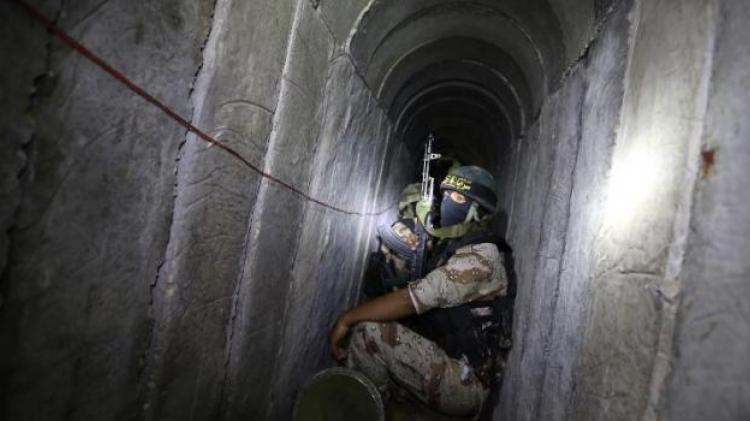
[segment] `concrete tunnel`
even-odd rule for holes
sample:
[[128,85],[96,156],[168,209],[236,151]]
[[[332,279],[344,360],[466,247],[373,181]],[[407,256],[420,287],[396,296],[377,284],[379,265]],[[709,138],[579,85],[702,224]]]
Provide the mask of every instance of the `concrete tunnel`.
[[[741,0],[462,0],[92,1],[30,0],[0,2],[2,29],[0,193],[0,418],[10,420],[290,419],[298,389],[316,372],[334,364],[327,350],[327,332],[337,314],[358,300],[365,259],[375,242],[374,227],[393,220],[399,189],[416,180],[424,138],[433,131],[439,152],[492,170],[503,214],[494,227],[512,246],[517,283],[512,346],[501,386],[494,396],[494,420],[750,420],[750,188],[745,179],[749,167],[750,49],[745,29],[750,18],[750,4]],[[72,48],[28,12],[28,5],[174,112],[236,153],[208,144]],[[298,191],[251,170],[248,163]]]

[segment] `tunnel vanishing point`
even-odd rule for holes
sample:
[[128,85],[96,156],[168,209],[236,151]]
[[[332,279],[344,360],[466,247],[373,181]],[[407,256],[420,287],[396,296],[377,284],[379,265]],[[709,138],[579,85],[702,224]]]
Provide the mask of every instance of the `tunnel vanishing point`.
[[[749,420],[750,416],[750,76],[750,3],[743,0],[181,0],[27,1],[62,30],[193,125],[234,150],[237,156],[202,140],[60,40],[16,1],[0,1],[2,21],[0,192],[0,420],[288,420],[297,391],[316,371],[332,365],[326,337],[334,316],[357,301],[366,256],[374,244],[374,227],[393,220],[399,189],[416,179],[423,139],[434,132],[438,152],[494,171],[503,217],[495,228],[512,245],[518,282],[512,348],[494,411],[494,420]],[[277,178],[263,177],[246,162]]]

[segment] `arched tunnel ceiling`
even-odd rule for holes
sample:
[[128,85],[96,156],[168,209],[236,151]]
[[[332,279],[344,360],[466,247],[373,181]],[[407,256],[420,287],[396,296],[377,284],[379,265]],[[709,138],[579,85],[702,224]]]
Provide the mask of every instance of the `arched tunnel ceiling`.
[[528,86],[525,76],[512,58],[492,44],[469,38],[448,38],[423,47],[416,52],[407,56],[393,67],[388,78],[388,83],[382,85],[382,90],[378,93],[382,104],[387,107],[392,120],[398,125],[399,116],[404,112],[404,107],[413,96],[437,83],[455,81],[470,82],[482,86],[496,97],[507,109],[512,120],[523,124],[526,115],[532,113],[531,102],[523,100],[530,97]]
[[[441,153],[450,155],[463,161],[483,165],[493,165],[499,153],[498,143],[492,139],[501,139],[509,137],[511,132],[510,119],[504,117],[507,112],[502,103],[482,86],[462,81],[451,81],[433,85],[413,97],[406,106],[396,126],[396,136],[407,141],[413,150],[417,150],[420,145],[416,141],[424,138],[424,133],[432,132],[439,141]],[[464,135],[457,129],[463,127]]]
[[399,134],[408,129],[414,118],[415,114],[429,104],[443,100],[445,97],[460,98],[467,103],[475,105],[486,111],[491,112],[497,122],[504,125],[509,131],[508,135],[513,134],[513,119],[510,113],[512,108],[491,92],[486,89],[483,85],[461,80],[446,80],[435,83],[420,90],[418,94],[410,96],[410,100],[402,107],[402,111],[395,120],[396,133]]
[[352,32],[348,46],[355,63],[395,124],[396,134],[415,152],[428,131],[440,131],[454,150],[473,148],[479,150],[478,157],[492,167],[511,139],[521,136],[548,94],[555,88],[563,71],[578,55],[591,35],[596,17],[596,0],[576,1],[574,6],[563,0],[372,0]]
[[495,112],[465,98],[441,94],[441,98],[425,104],[414,112],[402,135],[404,139],[423,138],[423,134],[429,131],[434,133],[439,142],[439,152],[446,156],[458,159],[463,162],[485,166],[489,168],[495,164],[501,145],[492,140],[504,137],[507,132],[507,128],[502,121],[497,120]]

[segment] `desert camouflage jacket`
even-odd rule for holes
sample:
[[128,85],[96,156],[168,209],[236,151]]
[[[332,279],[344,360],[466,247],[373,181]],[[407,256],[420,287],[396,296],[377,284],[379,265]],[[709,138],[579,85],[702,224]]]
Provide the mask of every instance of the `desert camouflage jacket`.
[[482,243],[464,246],[460,248],[448,259],[446,263],[427,274],[424,278],[408,286],[411,299],[416,311],[420,314],[437,307],[443,308],[452,307],[476,300],[487,300],[507,294],[508,282],[504,267],[502,254],[498,250],[497,246],[491,243]]

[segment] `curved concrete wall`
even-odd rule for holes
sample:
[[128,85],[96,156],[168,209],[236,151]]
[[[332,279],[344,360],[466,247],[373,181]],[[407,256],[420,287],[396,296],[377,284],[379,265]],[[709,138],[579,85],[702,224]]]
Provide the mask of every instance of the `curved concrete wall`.
[[[746,295],[750,286],[747,265],[735,254],[749,251],[733,233],[747,232],[748,217],[735,214],[737,203],[722,194],[741,185],[734,166],[743,163],[749,149],[734,142],[745,130],[737,113],[748,109],[747,95],[727,96],[726,88],[737,90],[748,82],[738,79],[748,55],[733,35],[738,21],[747,18],[748,7],[740,2],[682,2],[677,8],[662,2],[619,2],[600,27],[601,32],[547,103],[525,139],[514,146],[513,165],[508,174],[509,240],[514,249],[519,280],[513,348],[500,399],[497,419],[745,419],[750,413],[748,388],[750,364],[738,354],[748,350],[747,313],[724,293]],[[723,168],[717,159],[720,143],[726,154]],[[722,114],[721,123],[711,120]]]
[[[3,131],[3,145],[22,144],[1,157],[4,167],[8,159],[24,162],[23,171],[3,174],[3,178],[20,182],[13,201],[2,201],[2,209],[18,204],[10,221],[3,220],[3,235],[8,232],[11,245],[0,283],[3,297],[0,322],[2,419],[98,419],[131,418],[139,411],[138,390],[150,329],[151,288],[163,259],[172,219],[176,161],[185,138],[185,129],[173,123],[76,54],[52,38],[39,24],[30,20],[14,3],[2,2],[3,25],[9,36],[1,40],[11,71],[2,70],[2,91],[17,94],[3,98],[3,127],[21,127],[18,122],[32,122],[25,130]],[[179,113],[189,117],[193,106],[190,97],[196,71],[200,68],[202,47],[210,28],[211,3],[203,0],[184,7],[169,0],[158,5],[121,1],[98,5],[88,1],[69,8],[56,1],[36,2],[59,25],[174,108]]]
[[[429,131],[435,134],[442,149],[462,160],[496,168],[501,164],[513,140],[523,136],[525,128],[539,110],[548,92],[556,87],[564,69],[577,57],[566,52],[582,50],[586,41],[581,34],[593,29],[595,11],[593,5],[581,3],[577,12],[580,25],[570,28],[561,27],[551,5],[543,1],[531,2],[515,2],[425,0],[405,2],[373,0],[367,5],[352,31],[349,45],[355,64],[363,73],[370,87],[374,90],[396,125],[396,134],[416,155]],[[465,86],[464,103],[454,102],[453,109],[445,104],[444,98],[452,96],[456,86]],[[470,127],[477,127],[483,134],[464,135]],[[459,118],[460,109],[487,110],[482,113],[469,111]],[[474,118],[484,113],[495,116],[489,124],[486,118]],[[564,32],[575,44],[565,44]],[[452,119],[446,118],[446,112],[453,115]],[[450,88],[439,92],[442,85]],[[485,104],[495,102],[489,109]],[[473,83],[482,89],[472,88]]]
[[[131,419],[286,418],[298,384],[331,361],[321,341],[334,315],[356,299],[373,224],[393,217],[395,198],[413,164],[404,148],[390,139],[390,123],[322,15],[308,2],[253,2],[222,0],[185,7],[169,3],[158,6],[121,1],[104,3],[42,4],[43,10],[69,32],[182,115],[253,163],[306,193],[339,207],[363,213],[387,209],[378,216],[345,215],[307,201],[252,171],[230,155],[199,140],[55,40],[12,3],[3,2],[3,17],[12,17],[3,44],[22,65],[17,73],[3,74],[3,86],[18,86],[17,96],[7,96],[10,113],[2,126],[15,128],[2,167],[11,182],[3,186],[9,206],[3,205],[3,226],[10,234],[2,243],[11,250],[2,275],[2,411],[4,419]],[[30,129],[17,124],[24,117],[34,122]],[[305,300],[318,293],[315,303]]]

